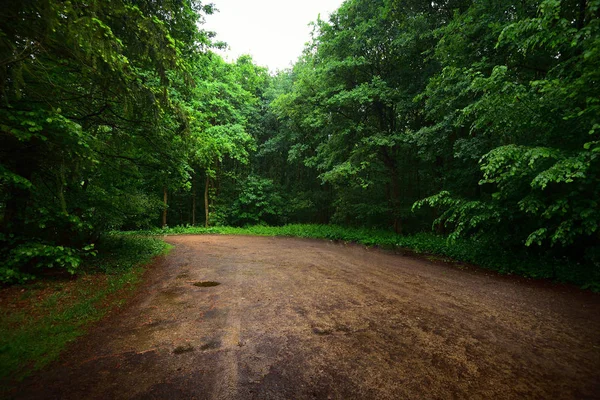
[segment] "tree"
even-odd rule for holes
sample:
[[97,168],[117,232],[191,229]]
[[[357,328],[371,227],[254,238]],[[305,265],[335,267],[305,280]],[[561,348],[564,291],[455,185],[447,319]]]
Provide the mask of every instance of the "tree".
[[304,59],[295,66],[296,78],[292,92],[275,100],[274,105],[281,116],[292,119],[296,128],[303,135],[291,152],[302,152],[306,164],[319,170],[322,181],[333,185],[337,194],[335,219],[341,222],[363,224],[386,224],[401,233],[404,221],[411,218],[410,206],[421,194],[420,160],[414,152],[412,133],[422,126],[422,116],[413,98],[423,90],[437,63],[421,55],[435,44],[432,32],[443,21],[447,11],[424,2],[405,3],[355,0],[346,2],[331,18],[329,22],[317,21],[313,43],[306,51]]
[[17,269],[24,265],[31,267],[58,264],[73,270],[79,264],[81,255],[102,231],[117,227],[141,214],[136,224],[143,224],[145,217],[159,206],[152,193],[152,183],[140,177],[152,177],[165,170],[179,175],[185,161],[177,156],[183,142],[185,122],[169,99],[171,76],[185,77],[192,56],[208,44],[208,39],[197,27],[201,6],[193,1],[162,2],[154,3],[127,1],[83,3],[44,0],[33,2],[9,2],[0,16],[0,157],[0,193],[2,258],[10,260],[5,266],[4,277],[18,274]]
[[458,234],[502,235],[507,243],[531,245],[556,246],[555,252],[577,254],[591,253],[598,244],[598,194],[597,124],[600,114],[595,94],[598,90],[599,40],[597,2],[566,2],[544,1],[536,11],[533,3],[520,9],[513,5],[500,6],[494,15],[483,5],[473,5],[467,14],[457,19],[457,23],[468,20],[466,28],[484,25],[486,18],[498,21],[487,34],[490,57],[482,54],[469,60],[457,55],[461,46],[449,47],[456,39],[449,29],[444,31],[439,52],[445,54],[447,66],[428,88],[427,101],[429,109],[439,115],[436,104],[444,104],[440,88],[459,88],[450,81],[460,82],[463,101],[450,121],[452,132],[463,128],[467,133],[459,143],[480,171],[476,176],[484,194],[474,198],[465,197],[465,192],[445,191],[425,201],[431,204],[447,206],[447,210],[440,218]]

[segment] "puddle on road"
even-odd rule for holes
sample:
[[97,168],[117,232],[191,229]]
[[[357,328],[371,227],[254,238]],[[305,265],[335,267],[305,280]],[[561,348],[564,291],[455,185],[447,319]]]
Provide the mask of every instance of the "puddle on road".
[[159,293],[160,296],[168,300],[172,300],[175,299],[181,295],[182,289],[179,287],[170,287],[172,288],[167,288],[167,289],[160,292]]
[[209,281],[200,281],[198,282],[193,283],[194,286],[201,287],[213,287],[221,284],[219,282]]
[[194,351],[194,347],[192,345],[188,344],[180,346],[179,346],[174,349],[173,352],[175,354],[181,354]]
[[200,350],[204,351],[213,349],[217,349],[221,347],[221,342],[218,340],[214,340],[205,344],[200,347]]

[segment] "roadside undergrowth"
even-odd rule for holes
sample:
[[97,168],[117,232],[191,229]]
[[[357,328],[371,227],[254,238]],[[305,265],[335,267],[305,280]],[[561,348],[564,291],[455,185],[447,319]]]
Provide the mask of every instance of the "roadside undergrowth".
[[171,246],[156,238],[118,235],[107,235],[98,244],[99,255],[88,261],[79,274],[74,276],[63,274],[42,276],[30,283],[0,288],[0,382],[3,388],[0,393],[9,390],[11,384],[20,381],[30,373],[43,367],[57,358],[69,342],[84,334],[91,323],[98,321],[110,311],[123,305],[141,281],[144,270],[143,265],[149,263],[153,257],[167,253]]
[[361,244],[367,246],[372,246],[435,257],[436,260],[455,263],[460,267],[465,263],[474,265],[504,274],[511,274],[538,279],[547,279],[559,282],[570,283],[596,292],[600,292],[600,268],[596,265],[584,265],[567,258],[559,259],[531,251],[521,249],[513,250],[502,249],[497,243],[480,240],[465,239],[449,240],[447,237],[430,233],[420,233],[412,235],[399,235],[391,231],[362,228],[350,228],[332,225],[291,224],[277,227],[260,225],[244,227],[199,227],[183,226],[145,231],[124,232],[123,234],[132,235],[222,234],[229,235],[284,236],[306,238],[323,239]]

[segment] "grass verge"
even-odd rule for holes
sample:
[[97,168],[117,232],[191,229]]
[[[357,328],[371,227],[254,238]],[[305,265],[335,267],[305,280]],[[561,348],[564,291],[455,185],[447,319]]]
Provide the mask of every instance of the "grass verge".
[[2,388],[0,395],[30,373],[43,367],[58,357],[67,344],[86,332],[86,328],[92,323],[99,320],[111,310],[122,305],[140,281],[144,270],[142,265],[148,263],[153,257],[167,252],[171,246],[156,238],[116,235],[108,235],[98,245],[99,254],[94,259],[90,259],[79,275],[73,276],[62,275],[42,277],[31,283],[6,287],[0,290],[0,381]]
[[429,233],[420,233],[413,235],[398,235],[393,232],[381,230],[350,228],[332,225],[289,224],[281,227],[255,226],[241,228],[231,227],[176,227],[139,232],[127,232],[123,234],[132,235],[221,234],[271,236],[284,236],[333,240],[357,243],[369,246],[376,246],[389,249],[404,249],[419,254],[439,256],[452,261],[472,264],[505,274],[511,274],[540,279],[549,279],[561,282],[571,283],[596,292],[600,291],[600,268],[596,265],[582,265],[567,259],[557,259],[523,249],[510,251],[501,248],[494,243],[466,239],[450,241],[445,237]]

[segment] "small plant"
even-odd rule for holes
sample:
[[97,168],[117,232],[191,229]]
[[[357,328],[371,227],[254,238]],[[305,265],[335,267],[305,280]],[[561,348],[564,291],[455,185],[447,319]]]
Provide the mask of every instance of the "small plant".
[[276,224],[283,219],[285,207],[284,201],[272,180],[251,175],[246,180],[242,186],[241,192],[232,205],[229,213],[232,224],[237,226],[252,225],[263,223],[270,224]]
[[8,250],[2,251],[5,260],[0,268],[0,282],[5,283],[22,283],[34,279],[36,274],[41,271],[52,268],[63,270],[72,275],[75,274],[82,263],[84,258],[97,255],[93,244],[87,245],[79,249],[70,247],[54,245],[37,242],[28,242],[26,243],[18,244]]

